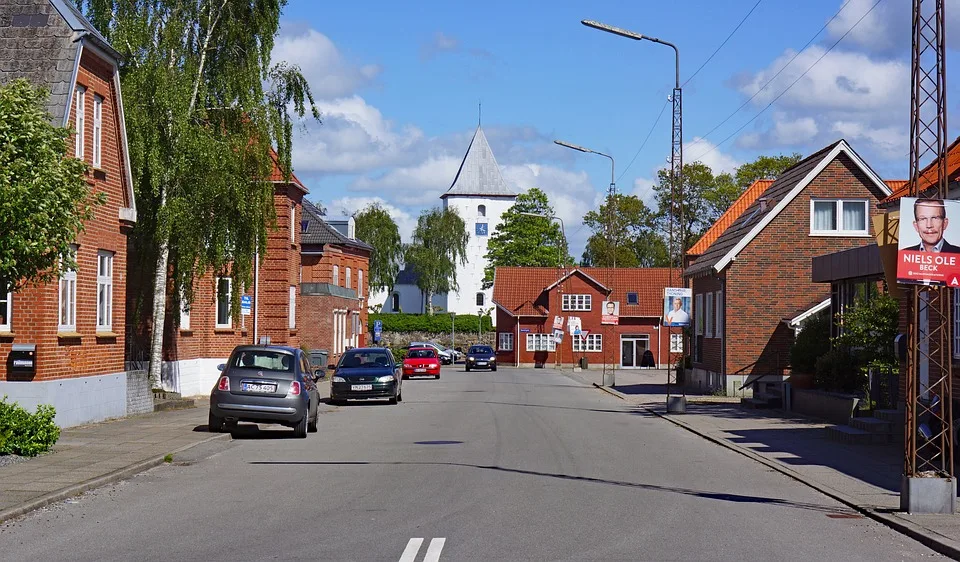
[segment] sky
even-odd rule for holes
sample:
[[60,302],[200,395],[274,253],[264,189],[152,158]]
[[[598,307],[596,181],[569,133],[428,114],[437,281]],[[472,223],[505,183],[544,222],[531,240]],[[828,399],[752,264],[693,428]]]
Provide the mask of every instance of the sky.
[[[441,205],[440,195],[450,186],[479,121],[509,185],[519,192],[537,186],[546,192],[564,224],[572,255],[579,256],[590,233],[581,217],[600,203],[610,183],[610,160],[556,146],[557,139],[613,155],[619,192],[637,195],[653,207],[652,187],[657,170],[668,165],[671,137],[669,98],[675,82],[674,50],[661,44],[624,38],[585,27],[580,20],[593,20],[673,42],[679,48],[683,106],[684,162],[701,161],[719,174],[759,156],[798,152],[805,156],[842,137],[885,179],[904,179],[908,173],[910,44],[910,2],[903,0],[689,0],[669,2],[634,1],[418,1],[317,2],[313,0],[289,0],[272,58],[299,65],[309,82],[323,122],[305,121],[298,126],[293,153],[294,171],[310,190],[309,199],[326,207],[329,214],[350,214],[376,201],[389,210],[407,242],[421,211]],[[960,39],[960,0],[947,0],[948,78],[952,75]],[[950,86],[948,113],[956,114],[959,98]],[[951,140],[959,128],[950,124]]]

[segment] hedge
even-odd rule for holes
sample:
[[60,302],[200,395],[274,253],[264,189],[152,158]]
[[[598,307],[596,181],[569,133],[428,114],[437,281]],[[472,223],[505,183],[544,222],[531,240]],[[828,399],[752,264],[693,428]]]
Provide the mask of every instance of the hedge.
[[[411,332],[450,333],[454,326],[451,317],[448,313],[438,313],[433,316],[422,314],[403,313],[385,314],[370,314],[368,320],[368,327],[372,331],[375,320],[381,320],[384,332]],[[478,315],[455,315],[455,332],[478,332]],[[482,331],[493,332],[492,320],[490,316],[482,316]]]

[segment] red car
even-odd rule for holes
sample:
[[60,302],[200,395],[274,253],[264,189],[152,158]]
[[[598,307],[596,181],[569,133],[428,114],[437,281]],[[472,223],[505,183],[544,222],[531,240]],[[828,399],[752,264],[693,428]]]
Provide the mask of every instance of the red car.
[[440,379],[440,372],[441,366],[440,361],[435,350],[431,348],[415,348],[408,349],[403,362],[402,377],[405,379],[415,376],[432,376],[436,379]]

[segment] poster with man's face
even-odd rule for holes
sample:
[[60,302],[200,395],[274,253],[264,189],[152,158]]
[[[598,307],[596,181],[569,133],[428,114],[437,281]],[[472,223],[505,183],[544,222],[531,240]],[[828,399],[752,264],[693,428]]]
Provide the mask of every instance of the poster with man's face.
[[692,289],[684,288],[665,288],[663,306],[663,325],[669,327],[688,327],[690,324],[690,319],[692,295]]
[[901,283],[936,285],[960,286],[960,246],[954,244],[960,244],[960,201],[937,199],[923,199],[903,197],[900,204],[900,213],[897,273],[897,281]]
[[603,301],[601,311],[601,324],[619,325],[619,301]]

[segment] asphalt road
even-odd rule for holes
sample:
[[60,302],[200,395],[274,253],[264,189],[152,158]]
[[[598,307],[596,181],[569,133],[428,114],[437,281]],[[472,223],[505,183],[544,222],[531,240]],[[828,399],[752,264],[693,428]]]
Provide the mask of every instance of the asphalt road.
[[205,445],[135,478],[0,526],[0,558],[7,560],[297,560],[434,562],[438,561],[789,560],[907,560],[937,558],[936,553],[767,468],[552,371],[502,368],[497,372],[465,372],[458,366],[444,368],[441,380],[406,380],[401,405],[347,405],[321,416],[321,432],[302,440],[290,439],[287,428],[242,426],[232,441]]

